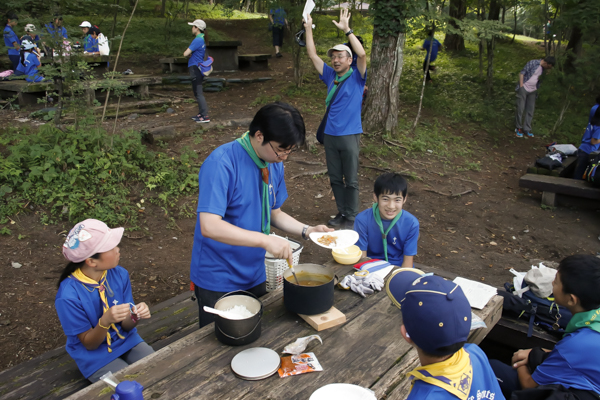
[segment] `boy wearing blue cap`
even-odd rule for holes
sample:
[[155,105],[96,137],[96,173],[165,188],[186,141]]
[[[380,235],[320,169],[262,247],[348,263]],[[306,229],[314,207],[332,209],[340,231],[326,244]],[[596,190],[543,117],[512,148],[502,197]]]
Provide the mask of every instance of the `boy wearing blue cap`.
[[407,196],[407,181],[400,175],[396,173],[386,173],[379,176],[375,181],[373,198],[374,202],[373,206],[357,215],[354,224],[354,229],[359,235],[359,239],[356,244],[363,252],[363,257],[367,257],[384,260],[393,265],[401,266],[405,268],[412,268],[414,257],[417,253],[417,245],[419,234],[419,222],[413,215],[403,209]]
[[394,272],[386,283],[386,292],[394,304],[401,309],[403,322],[401,329],[402,337],[417,350],[421,366],[410,372],[412,387],[407,400],[422,399],[505,400],[486,356],[476,344],[466,344],[471,327],[471,308],[460,286],[443,278],[414,269],[406,269],[402,268]]

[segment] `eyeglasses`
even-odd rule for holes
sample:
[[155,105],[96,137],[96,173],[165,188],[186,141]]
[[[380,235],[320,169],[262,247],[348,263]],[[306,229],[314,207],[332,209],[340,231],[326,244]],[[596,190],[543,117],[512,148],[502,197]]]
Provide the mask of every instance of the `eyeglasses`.
[[272,145],[271,142],[268,142],[276,156],[280,158],[286,156],[287,156],[294,152],[298,150],[298,148],[297,147],[287,151],[284,151],[280,153],[278,153]]
[[347,56],[347,55],[340,54],[338,55],[332,55],[330,58],[332,61],[336,59],[340,59],[340,60],[348,57]]

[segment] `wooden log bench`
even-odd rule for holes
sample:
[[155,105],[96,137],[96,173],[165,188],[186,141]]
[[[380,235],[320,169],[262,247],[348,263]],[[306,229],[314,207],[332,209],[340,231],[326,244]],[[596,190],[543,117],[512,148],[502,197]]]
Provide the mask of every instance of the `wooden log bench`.
[[[72,358],[66,352],[63,346],[6,370],[0,372],[0,398],[4,400],[29,399],[42,399],[46,400],[63,399],[89,385],[89,381],[83,377]],[[152,319],[141,321],[138,326],[138,331],[142,338],[156,350],[161,349],[194,331],[198,331],[198,307],[196,302],[191,300],[191,292],[187,292],[151,307]]]
[[263,71],[269,69],[268,64],[269,59],[272,57],[271,54],[247,54],[238,56],[239,66],[240,70],[257,71]]
[[159,63],[161,64],[163,73],[188,73],[188,63],[189,59],[186,57],[167,57],[159,59]]
[[207,53],[214,58],[213,67],[213,72],[234,72],[239,70],[238,51],[238,47],[242,45],[241,41],[231,40],[233,41],[210,41],[207,45]]
[[[38,99],[45,97],[47,92],[54,92],[55,88],[53,83],[49,82],[30,83],[22,79],[13,79],[15,80],[0,81],[0,97],[6,99],[10,98],[16,95],[19,106],[33,105],[38,104]],[[162,78],[158,76],[142,75],[131,75],[129,76],[118,77],[118,81],[125,83],[143,99],[149,98],[149,85],[157,85],[162,83]],[[105,97],[105,93],[102,89],[97,87],[99,81],[91,80],[85,83],[89,87],[85,92],[86,101],[88,105],[92,105],[94,101],[97,97]]]
[[547,206],[556,207],[556,195],[559,194],[596,200],[600,200],[600,189],[583,180],[577,180],[569,178],[532,174],[527,173],[519,179],[519,187],[542,191],[542,204]]
[[559,177],[564,177],[568,178],[572,177],[574,170],[575,170],[577,158],[574,156],[569,157],[562,162],[562,167],[555,168],[552,170],[538,166],[535,164],[527,168],[527,173],[543,175],[547,175]]

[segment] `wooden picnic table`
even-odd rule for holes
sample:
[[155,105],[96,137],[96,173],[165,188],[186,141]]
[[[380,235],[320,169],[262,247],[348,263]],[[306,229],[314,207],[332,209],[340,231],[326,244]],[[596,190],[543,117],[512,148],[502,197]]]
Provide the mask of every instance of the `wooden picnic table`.
[[[262,336],[256,341],[248,345],[237,347],[222,345],[215,337],[213,323],[193,332],[142,360],[114,374],[120,380],[134,379],[144,386],[144,398],[152,399],[307,399],[313,391],[329,383],[350,383],[369,388],[374,391],[379,399],[405,399],[411,386],[405,374],[419,365],[417,353],[401,336],[400,327],[402,320],[400,310],[395,307],[383,291],[363,298],[353,292],[335,288],[334,306],[346,314],[347,322],[340,326],[319,332],[323,345],[313,341],[306,351],[314,352],[324,371],[283,378],[276,374],[261,381],[248,381],[236,378],[230,367],[231,359],[241,351],[253,347],[266,347],[281,353],[283,348],[297,338],[318,333],[297,315],[287,311],[284,306],[282,289],[272,292],[261,298],[264,309],[262,320]],[[487,328],[471,331],[469,342],[479,343],[501,317],[502,298],[495,295],[484,309],[474,311],[487,323]],[[112,391],[104,382],[98,382],[72,395],[67,399],[109,399]],[[352,266],[343,266],[332,261],[326,264],[333,267],[337,275],[341,277],[352,270]],[[415,265],[421,270],[433,272],[431,268]]]

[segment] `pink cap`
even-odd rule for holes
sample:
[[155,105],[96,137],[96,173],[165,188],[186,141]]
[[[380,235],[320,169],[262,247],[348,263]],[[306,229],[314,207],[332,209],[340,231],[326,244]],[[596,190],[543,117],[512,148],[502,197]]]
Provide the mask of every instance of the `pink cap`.
[[102,253],[113,249],[119,244],[122,238],[124,231],[122,227],[111,229],[103,222],[95,219],[87,219],[75,225],[69,233],[63,246],[63,254],[67,260],[76,263],[82,262],[96,253]]

